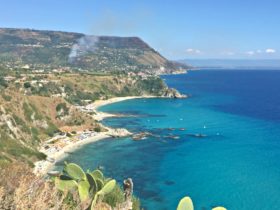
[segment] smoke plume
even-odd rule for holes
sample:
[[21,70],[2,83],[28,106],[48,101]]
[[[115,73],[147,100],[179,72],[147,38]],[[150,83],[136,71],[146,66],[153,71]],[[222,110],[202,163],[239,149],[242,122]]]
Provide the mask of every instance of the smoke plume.
[[71,51],[69,55],[69,62],[73,62],[75,59],[83,55],[88,52],[94,52],[97,48],[97,44],[99,40],[100,39],[96,36],[92,36],[86,35],[77,40],[77,43],[73,45]]

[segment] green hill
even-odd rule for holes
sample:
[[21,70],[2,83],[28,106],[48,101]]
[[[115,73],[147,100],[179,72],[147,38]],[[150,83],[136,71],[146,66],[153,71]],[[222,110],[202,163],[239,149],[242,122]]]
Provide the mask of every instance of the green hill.
[[187,65],[169,61],[152,48],[138,37],[122,37],[100,36],[91,36],[78,33],[74,33],[55,31],[45,31],[26,29],[18,29],[0,28],[0,61],[8,66],[22,66],[27,64],[35,68],[42,68],[46,70],[51,70],[52,68],[65,67],[70,67],[79,70],[84,70],[100,72],[131,71],[153,73],[153,74],[170,73],[183,69],[188,69]]

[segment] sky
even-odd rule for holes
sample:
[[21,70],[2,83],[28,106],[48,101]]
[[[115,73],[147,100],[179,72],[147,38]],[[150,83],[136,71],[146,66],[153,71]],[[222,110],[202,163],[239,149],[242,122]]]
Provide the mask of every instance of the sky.
[[166,57],[170,59],[196,59],[215,58],[238,59],[280,59],[280,29],[279,25],[280,19],[280,0],[140,0],[26,0],[0,0],[0,27],[41,29],[77,32],[94,35],[138,36]]

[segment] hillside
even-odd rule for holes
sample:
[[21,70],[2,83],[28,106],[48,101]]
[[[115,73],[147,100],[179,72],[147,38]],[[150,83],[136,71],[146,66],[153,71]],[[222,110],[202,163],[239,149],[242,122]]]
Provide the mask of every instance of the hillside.
[[79,33],[74,33],[54,31],[43,31],[27,29],[16,29],[0,28],[0,61],[7,67],[11,68],[15,66],[19,68],[26,65],[34,69],[52,70],[53,68],[68,67],[72,69],[94,72],[99,72],[134,71],[138,72],[140,71],[155,74],[170,73],[189,68],[187,65],[169,61],[152,48],[138,37],[121,37],[99,36],[91,36]]
[[59,132],[78,132],[88,129],[102,131],[103,126],[92,119],[92,113],[84,113],[79,110],[79,106],[86,105],[100,99],[104,99],[121,96],[134,96],[151,95],[172,97],[176,97],[179,93],[172,89],[169,89],[163,81],[157,77],[151,77],[129,76],[125,74],[116,75],[77,73],[70,73],[56,74],[52,73],[44,74],[19,74],[15,72],[8,76],[0,77],[0,161],[0,165],[11,162],[16,159],[22,161],[26,161],[30,164],[36,160],[44,158],[44,155],[37,152],[37,148],[41,143],[50,138]]
[[0,33],[0,136],[0,166],[16,159],[32,164],[35,160],[45,157],[37,151],[39,145],[46,140],[59,132],[75,132],[87,129],[95,129],[102,132],[102,125],[94,121],[90,115],[81,112],[77,107],[89,104],[98,99],[105,99],[120,96],[135,96],[150,95],[176,98],[181,96],[176,90],[168,88],[166,84],[156,74],[175,72],[179,68],[178,64],[168,61],[147,44],[137,37],[129,37],[89,36],[83,34],[54,31],[44,31],[24,29],[13,29],[1,28]]
[[[100,114],[94,109],[89,109],[87,105],[93,106],[92,103],[100,99],[107,99],[122,96],[154,96],[174,98],[186,97],[176,90],[167,86],[157,74],[172,73],[179,73],[188,68],[166,59],[139,38],[135,37],[128,37],[88,36],[77,33],[32,30],[22,29],[0,29],[0,181],[0,209],[29,209],[31,205],[36,209],[45,205],[47,210],[60,203],[64,207],[59,209],[70,209],[74,206],[78,208],[81,203],[78,199],[73,204],[71,195],[65,197],[55,189],[54,183],[41,178],[37,178],[32,172],[35,162],[48,163],[57,160],[48,155],[57,152],[68,145],[82,142],[91,136],[105,135],[115,137],[132,134],[124,129],[113,129],[100,124]],[[115,197],[119,199],[118,203],[123,202],[121,188],[117,187],[115,192],[112,196],[114,202],[108,201],[113,207],[116,203]],[[47,201],[36,197],[41,194],[45,199],[46,193],[50,196]],[[137,206],[132,209],[140,210],[139,201],[135,200]],[[34,192],[35,197],[30,199],[30,192]],[[31,190],[30,186],[37,186]],[[22,195],[27,196],[22,199]]]

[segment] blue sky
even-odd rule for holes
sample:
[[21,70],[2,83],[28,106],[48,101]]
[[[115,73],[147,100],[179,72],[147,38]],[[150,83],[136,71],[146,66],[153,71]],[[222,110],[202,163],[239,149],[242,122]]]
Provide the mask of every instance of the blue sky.
[[172,59],[193,58],[239,58],[262,59],[280,59],[280,29],[279,25],[280,19],[280,0],[274,0],[153,0],[79,0],[0,0],[0,27],[13,27],[57,30],[79,32],[98,35],[139,36],[157,50],[165,56]]

